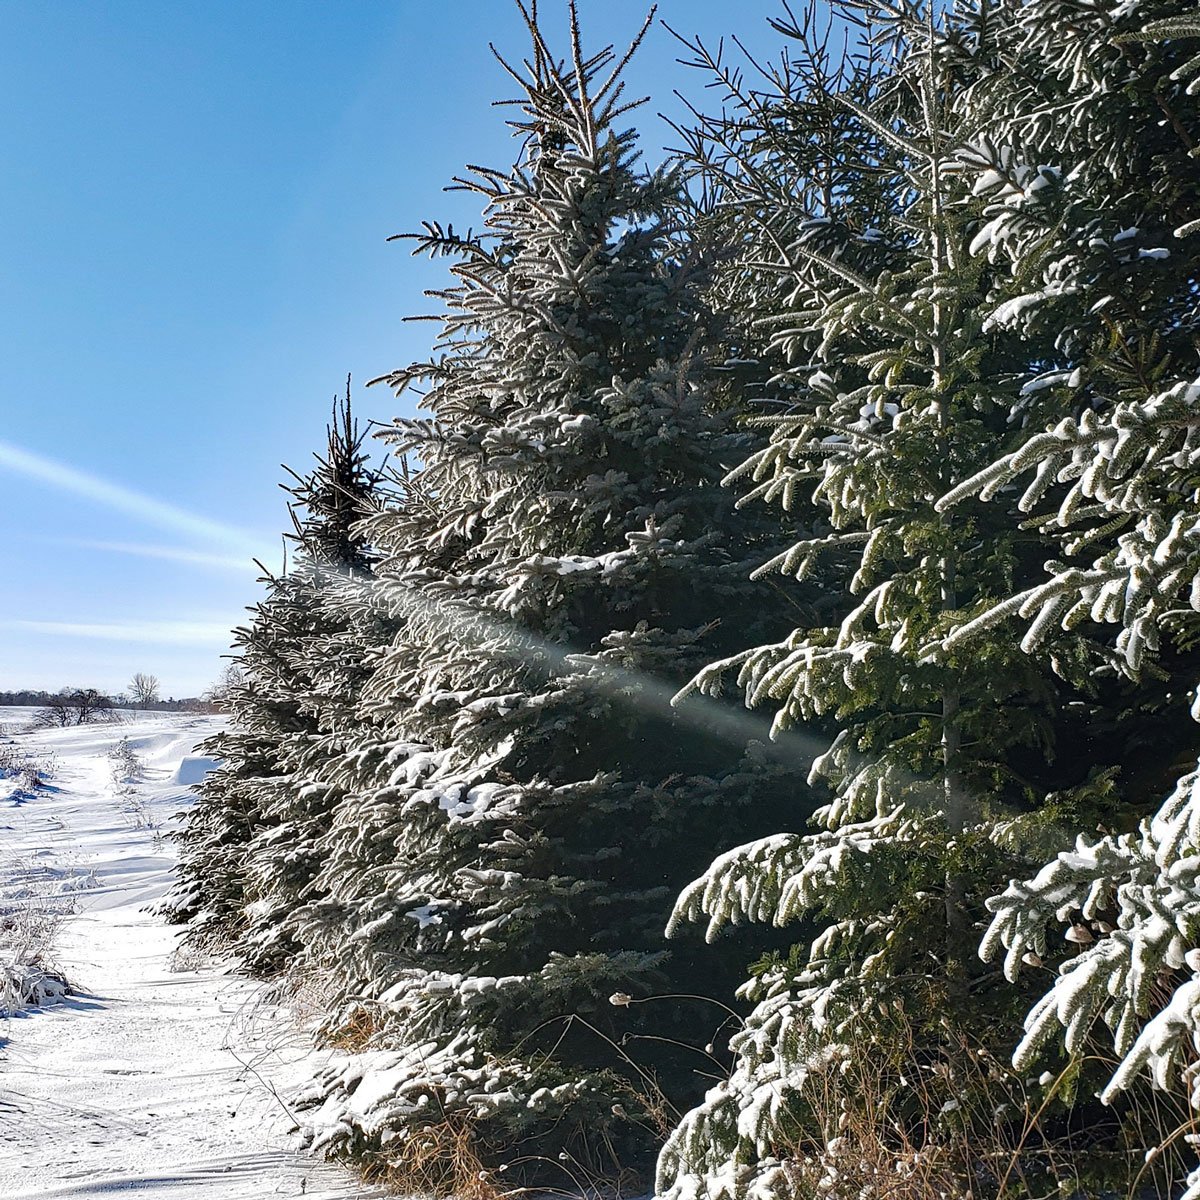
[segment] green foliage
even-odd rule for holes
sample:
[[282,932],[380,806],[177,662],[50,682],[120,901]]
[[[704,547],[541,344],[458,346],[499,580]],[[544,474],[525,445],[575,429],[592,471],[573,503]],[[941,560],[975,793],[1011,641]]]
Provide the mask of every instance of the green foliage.
[[[1150,721],[1176,732],[1183,662],[1159,659],[1159,627],[1193,573],[1186,543],[1195,503],[1188,492],[1160,493],[1158,482],[1190,464],[1190,384],[1171,382],[1172,363],[1193,338],[1187,269],[1152,240],[1181,187],[1166,181],[1179,156],[1171,136],[1110,138],[1105,121],[1151,122],[1147,101],[1175,104],[1112,44],[1112,23],[1088,5],[959,5],[934,22],[917,4],[861,4],[875,34],[859,55],[831,72],[814,18],[778,26],[799,45],[753,94],[710,55],[726,94],[726,116],[701,121],[691,141],[697,171],[708,173],[715,213],[740,215],[750,232],[729,267],[744,298],[745,337],[774,368],[759,386],[781,412],[763,419],[771,441],[729,476],[754,501],[778,504],[814,529],[762,568],[823,586],[837,619],[711,664],[692,685],[704,691],[734,673],[749,705],[771,705],[777,730],[833,719],[843,728],[812,772],[831,789],[816,833],[764,839],[723,856],[682,893],[672,924],[706,919],[710,936],[740,921],[805,922],[806,947],[762,964],[745,992],[760,1004],[733,1043],[735,1070],[674,1132],[660,1161],[660,1192],[721,1197],[775,1186],[781,1113],[838,1045],[870,1042],[878,1004],[937,985],[955,1027],[988,1037],[1014,1019],[1024,1001],[968,961],[990,891],[1085,829],[1128,827],[1144,801],[1138,751]],[[1050,997],[1037,1010],[1036,1037],[1044,1040],[1057,1008]],[[950,1053],[945,1034],[926,1026],[926,1054]],[[1122,621],[1115,659],[1101,628]],[[1019,648],[1008,628],[1016,615],[1030,622]],[[1070,1041],[1077,1050],[1090,1025],[1086,1010]],[[1109,76],[1128,76],[1128,90],[1108,94]],[[1093,549],[1105,555],[1089,567],[1070,561]],[[1050,496],[1058,511],[1028,520]],[[1024,495],[1011,484],[1036,470]]]
[[444,1118],[470,1124],[473,1152],[490,1167],[514,1162],[513,1176],[554,1182],[562,1152],[588,1172],[645,1171],[657,1146],[660,1108],[699,1096],[691,1062],[680,1062],[672,1043],[690,1035],[696,1002],[666,1001],[627,1012],[609,1003],[611,994],[720,996],[731,990],[752,948],[729,943],[704,957],[670,952],[661,935],[676,891],[719,849],[809,811],[792,745],[764,746],[767,727],[727,705],[698,701],[674,709],[669,700],[694,671],[748,632],[784,629],[772,592],[748,577],[776,546],[771,522],[737,513],[720,475],[752,445],[724,383],[692,245],[678,231],[679,175],[640,168],[634,132],[624,127],[620,61],[609,51],[557,62],[530,12],[531,57],[509,72],[521,90],[510,123],[522,139],[522,157],[510,172],[478,169],[459,182],[485,205],[481,231],[464,235],[430,222],[412,241],[415,252],[450,259],[452,284],[434,294],[446,307],[434,356],[387,377],[398,395],[419,389],[426,415],[394,421],[385,438],[418,462],[419,504],[383,510],[362,525],[381,554],[376,595],[399,627],[363,692],[360,709],[372,731],[323,777],[343,793],[319,846],[323,866],[303,915],[307,967],[333,980],[334,1003],[322,1033],[337,1044],[365,1005],[374,1017],[366,1070],[380,1082],[378,1102],[361,1112],[355,1092],[361,1068],[336,1058],[315,1089],[313,1125],[335,1124],[331,1150],[364,1144],[403,1160],[428,1119],[410,1098],[432,1088]]
[[[292,488],[297,561],[275,577],[240,638],[232,720],[183,838],[182,898],[194,942],[230,947],[263,974],[287,968],[319,991],[329,1063],[302,1100],[315,1144],[402,1182],[480,1192],[502,1164],[515,1185],[637,1181],[664,1134],[657,1193],[670,1200],[866,1196],[887,1171],[913,1196],[1177,1193],[1184,1143],[1171,1130],[1200,1104],[1200,925],[1197,653],[1200,648],[1200,428],[1196,16],[1176,0],[865,0],[824,24],[815,7],[773,21],[787,54],[744,71],[697,41],[684,51],[717,87],[719,116],[697,111],[678,162],[643,168],[615,54],[585,55],[572,5],[570,55],[559,61],[523,4],[532,50],[510,73],[518,163],[455,180],[482,203],[479,232],[426,224],[412,248],[450,264],[432,355],[385,378],[423,409],[383,431],[405,465],[386,488],[368,468],[347,407],[336,412],[327,456]],[[702,1096],[689,1043],[753,960],[727,1040],[732,1067]]]
[[285,968],[297,954],[296,921],[299,900],[316,874],[319,860],[314,841],[327,820],[337,793],[315,780],[322,764],[338,755],[359,731],[354,709],[358,689],[369,673],[373,648],[383,640],[383,619],[365,592],[375,558],[355,526],[382,495],[382,482],[362,451],[362,435],[352,420],[348,387],[344,401],[335,405],[325,453],[308,476],[293,475],[291,511],[297,556],[290,569],[265,577],[266,595],[253,609],[250,623],[234,632],[239,672],[227,698],[230,725],[200,748],[221,762],[197,789],[198,796],[182,834],[179,884],[167,907],[175,919],[188,921],[187,941],[200,948],[234,953],[253,971],[267,975]]

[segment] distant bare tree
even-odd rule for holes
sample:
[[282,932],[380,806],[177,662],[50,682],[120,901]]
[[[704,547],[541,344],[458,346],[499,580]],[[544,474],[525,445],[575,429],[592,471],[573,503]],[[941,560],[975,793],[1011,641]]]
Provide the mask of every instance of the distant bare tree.
[[37,712],[35,719],[37,724],[47,727],[64,727],[73,724],[66,693],[60,693]]
[[219,677],[203,695],[203,699],[216,711],[228,711],[232,695],[235,689],[243,684],[243,674],[238,664],[231,662],[224,667]]
[[113,702],[111,697],[92,688],[77,689],[71,693],[70,703],[75,715],[75,724],[82,725],[96,721],[112,719],[113,713]]
[[113,701],[110,697],[93,688],[78,688],[70,691],[64,689],[39,711],[35,719],[39,725],[51,727],[77,726],[113,718]]
[[148,707],[160,701],[159,681],[155,675],[138,672],[133,677],[128,686],[129,698],[132,705],[139,708]]

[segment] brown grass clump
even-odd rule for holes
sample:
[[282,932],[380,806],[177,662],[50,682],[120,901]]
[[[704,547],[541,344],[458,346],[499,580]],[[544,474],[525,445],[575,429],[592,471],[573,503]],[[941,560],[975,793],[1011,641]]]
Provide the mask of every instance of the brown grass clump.
[[449,1116],[408,1136],[397,1150],[386,1153],[376,1151],[356,1164],[366,1182],[385,1185],[399,1194],[436,1197],[440,1200],[497,1200],[502,1191],[493,1178],[495,1172],[487,1168],[476,1153],[474,1133],[468,1121],[458,1116]]
[[353,1008],[335,1032],[325,1038],[325,1044],[331,1048],[355,1054],[365,1049],[378,1031],[378,1025],[374,1014],[365,1006],[359,1005]]
[[1196,1130],[1185,1107],[1160,1094],[1136,1097],[1119,1113],[1096,1102],[1082,1079],[1104,1077],[1113,1065],[1092,1057],[1070,1063],[1056,1075],[1035,1081],[1020,1078],[992,1050],[957,1030],[943,1025],[939,1044],[931,1049],[927,1028],[918,1035],[901,1007],[886,1014],[871,1041],[814,1070],[797,1093],[792,1130],[776,1149],[791,1196],[796,1200],[1036,1200],[1065,1196],[1172,1196],[1186,1172],[1178,1119],[1182,1113],[1189,1130]]

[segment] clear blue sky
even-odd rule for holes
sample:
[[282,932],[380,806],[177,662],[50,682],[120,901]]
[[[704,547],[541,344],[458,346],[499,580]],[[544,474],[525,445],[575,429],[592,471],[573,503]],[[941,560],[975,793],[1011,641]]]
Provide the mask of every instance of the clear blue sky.
[[[471,219],[463,199],[440,190],[467,161],[507,167],[514,147],[493,102],[512,91],[486,43],[520,54],[525,45],[516,12],[506,0],[210,0],[171,4],[159,0],[8,0],[0,9],[0,153],[5,181],[0,191],[0,549],[0,688],[89,684],[120,691],[135,670],[159,675],[166,694],[198,694],[216,675],[232,629],[259,593],[252,553],[275,565],[285,515],[279,463],[305,468],[347,373],[363,382],[424,353],[433,327],[401,324],[403,316],[428,310],[421,289],[444,281],[443,268],[414,260],[387,235],[417,228],[423,218]],[[658,27],[630,72],[630,88],[654,97],[637,119],[651,159],[674,137],[655,113],[680,114],[674,87],[704,103],[703,79],[675,63],[680,48]],[[663,0],[658,13],[675,27],[713,40],[735,31],[758,54],[780,47],[766,20],[782,11],[778,0]],[[646,9],[636,0],[579,0],[590,44],[626,41]],[[378,387],[355,395],[360,415],[386,421],[398,411],[390,392]],[[557,22],[566,4],[543,0],[543,11]]]

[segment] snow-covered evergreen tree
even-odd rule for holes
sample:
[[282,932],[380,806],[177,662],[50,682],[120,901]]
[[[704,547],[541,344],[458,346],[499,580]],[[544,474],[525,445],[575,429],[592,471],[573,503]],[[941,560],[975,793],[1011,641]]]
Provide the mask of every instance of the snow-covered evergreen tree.
[[[1021,999],[971,965],[989,891],[1060,835],[1113,817],[1112,774],[1128,734],[1080,747],[1120,693],[1091,630],[1065,630],[1049,660],[1029,656],[1004,630],[974,618],[1038,578],[1056,543],[1051,531],[1024,528],[1016,492],[995,494],[992,505],[956,505],[1008,444],[1060,398],[1043,390],[1069,378],[1057,365],[1071,341],[1085,336],[1076,285],[1092,287],[1100,250],[1075,236],[1091,218],[1063,181],[1078,161],[1027,156],[1021,128],[1055,140],[1033,115],[1061,95],[1078,60],[1062,50],[1006,54],[1042,11],[1041,38],[1063,5],[959,6],[935,18],[918,3],[854,5],[873,22],[867,47],[840,67],[821,48],[813,24],[777,23],[800,45],[773,77],[774,96],[695,48],[727,88],[729,115],[699,125],[693,155],[720,193],[716,220],[740,217],[746,251],[731,267],[755,329],[787,362],[762,388],[784,413],[767,419],[772,441],[730,476],[790,512],[815,504],[825,523],[763,569],[818,581],[842,602],[832,620],[712,664],[694,684],[706,691],[735,673],[750,705],[774,705],[777,728],[834,721],[841,729],[813,772],[831,791],[814,833],[773,836],[720,857],[681,897],[671,926],[706,919],[711,933],[740,922],[809,923],[807,938],[788,959],[775,959],[744,991],[759,1004],[734,1042],[735,1069],[673,1133],[660,1160],[659,1192],[678,1197],[831,1186],[824,1140],[804,1089],[839,1059],[892,1055],[891,1037],[915,1037],[920,1059],[939,1063],[950,1083],[943,1112],[925,1110],[930,1093],[910,1088],[908,1116],[934,1145],[939,1123],[961,1123],[972,1106],[954,1056],[965,1034],[995,1053]],[[998,1183],[975,1146],[1004,1144],[987,1104],[986,1130],[963,1143],[959,1187],[974,1190]],[[986,1084],[1014,1101],[1023,1084],[997,1068]]]
[[264,793],[280,777],[280,742],[296,725],[295,679],[288,665],[293,623],[306,620],[303,605],[284,573],[262,577],[268,594],[251,609],[252,622],[233,631],[233,646],[240,675],[224,691],[222,702],[230,717],[230,725],[204,742],[199,749],[221,761],[196,789],[196,797],[177,836],[181,852],[176,881],[162,908],[171,920],[188,923],[186,942],[209,952],[231,952],[246,929],[246,886],[249,867],[248,847],[262,824]]
[[299,589],[304,623],[291,622],[297,641],[290,663],[304,733],[285,741],[279,763],[286,780],[266,791],[259,815],[263,825],[247,849],[246,928],[238,948],[244,959],[257,970],[278,969],[299,949],[296,932],[301,899],[311,899],[311,884],[320,867],[319,839],[327,829],[341,793],[325,779],[327,764],[338,759],[363,736],[357,699],[394,627],[376,598],[372,581],[376,556],[363,535],[361,521],[382,504],[384,480],[363,449],[363,435],[352,416],[348,385],[345,400],[335,408],[324,454],[305,477],[293,473],[294,483],[288,486],[296,557],[288,581]]
[[379,476],[362,449],[362,434],[352,418],[349,387],[327,430],[327,450],[307,476],[294,475],[289,491],[295,556],[290,568],[265,578],[267,594],[252,610],[253,621],[234,632],[240,677],[229,697],[230,725],[202,747],[221,762],[200,787],[181,836],[180,886],[172,905],[178,918],[190,919],[189,940],[198,945],[232,951],[254,971],[270,973],[284,967],[296,951],[294,925],[300,895],[317,871],[314,842],[327,823],[335,794],[316,778],[325,761],[344,752],[346,736],[359,732],[355,704],[359,687],[369,674],[373,650],[387,640],[383,614],[372,611],[369,582],[375,558],[356,526],[378,500]]
[[416,250],[455,259],[438,356],[389,377],[399,394],[424,384],[426,417],[396,421],[388,440],[417,459],[422,500],[366,522],[383,556],[379,589],[402,628],[366,690],[363,709],[384,732],[350,754],[340,776],[350,789],[320,850],[327,860],[305,932],[314,968],[345,980],[345,1004],[325,1031],[332,1043],[360,1050],[335,1058],[311,1097],[318,1143],[391,1163],[423,1160],[451,1175],[464,1141],[481,1162],[568,1186],[581,1172],[644,1168],[656,1141],[653,1112],[706,1062],[654,1039],[692,1036],[712,1014],[679,997],[623,1007],[658,992],[720,994],[753,949],[670,954],[661,935],[675,891],[718,847],[807,814],[805,789],[786,753],[751,743],[757,727],[731,708],[699,702],[674,711],[669,698],[701,664],[747,637],[779,632],[778,600],[747,576],[768,554],[756,516],[738,517],[720,476],[748,452],[707,347],[697,266],[674,221],[678,180],[639,168],[617,56],[584,53],[572,4],[570,59],[555,60],[533,12],[522,8],[533,40],[529,59],[509,72],[522,89],[513,126],[523,141],[521,161],[511,172],[477,170],[461,183],[484,200],[484,232],[464,235],[429,224]]
[[[1042,61],[1062,100],[1051,128],[1022,125],[1012,107],[1033,102],[1015,86],[1006,96],[1008,135],[1015,146],[1032,139],[1059,158],[1067,197],[1054,244],[1000,234],[989,252],[1034,285],[1054,276],[1065,284],[1052,299],[1045,287],[1026,287],[1008,309],[1027,326],[1049,323],[1060,332],[1053,356],[1025,386],[1058,399],[1057,419],[1029,423],[994,462],[943,500],[946,511],[977,494],[987,499],[1020,490],[1020,507],[1058,546],[1042,578],[974,614],[949,640],[960,647],[1019,620],[1027,653],[1052,660],[1065,638],[1086,629],[1097,639],[1114,632],[1109,669],[1142,691],[1156,690],[1151,770],[1119,776],[1114,784],[1134,810],[1151,813],[1165,789],[1171,795],[1132,832],[1088,831],[1026,883],[1015,882],[988,904],[995,916],[980,953],[990,960],[1003,952],[1010,979],[1046,964],[1058,968],[1054,984],[1028,1015],[1015,1062],[1030,1070],[1061,1028],[1072,1071],[1107,1038],[1118,1060],[1102,1094],[1113,1105],[1148,1078],[1167,1093],[1155,1106],[1165,1113],[1147,1148],[1152,1161],[1180,1151],[1172,1095],[1200,1104],[1192,1062],[1200,1040],[1195,942],[1200,930],[1195,864],[1200,857],[1195,758],[1200,738],[1179,719],[1197,684],[1197,610],[1200,606],[1200,519],[1195,478],[1200,314],[1196,299],[1199,174],[1195,168],[1200,121],[1194,83],[1200,25],[1189,5],[1165,4],[1073,6],[1068,34],[1062,4],[1026,5],[1010,26],[1008,60]],[[1200,1195],[1200,1170],[1192,1175],[1189,1196]]]

